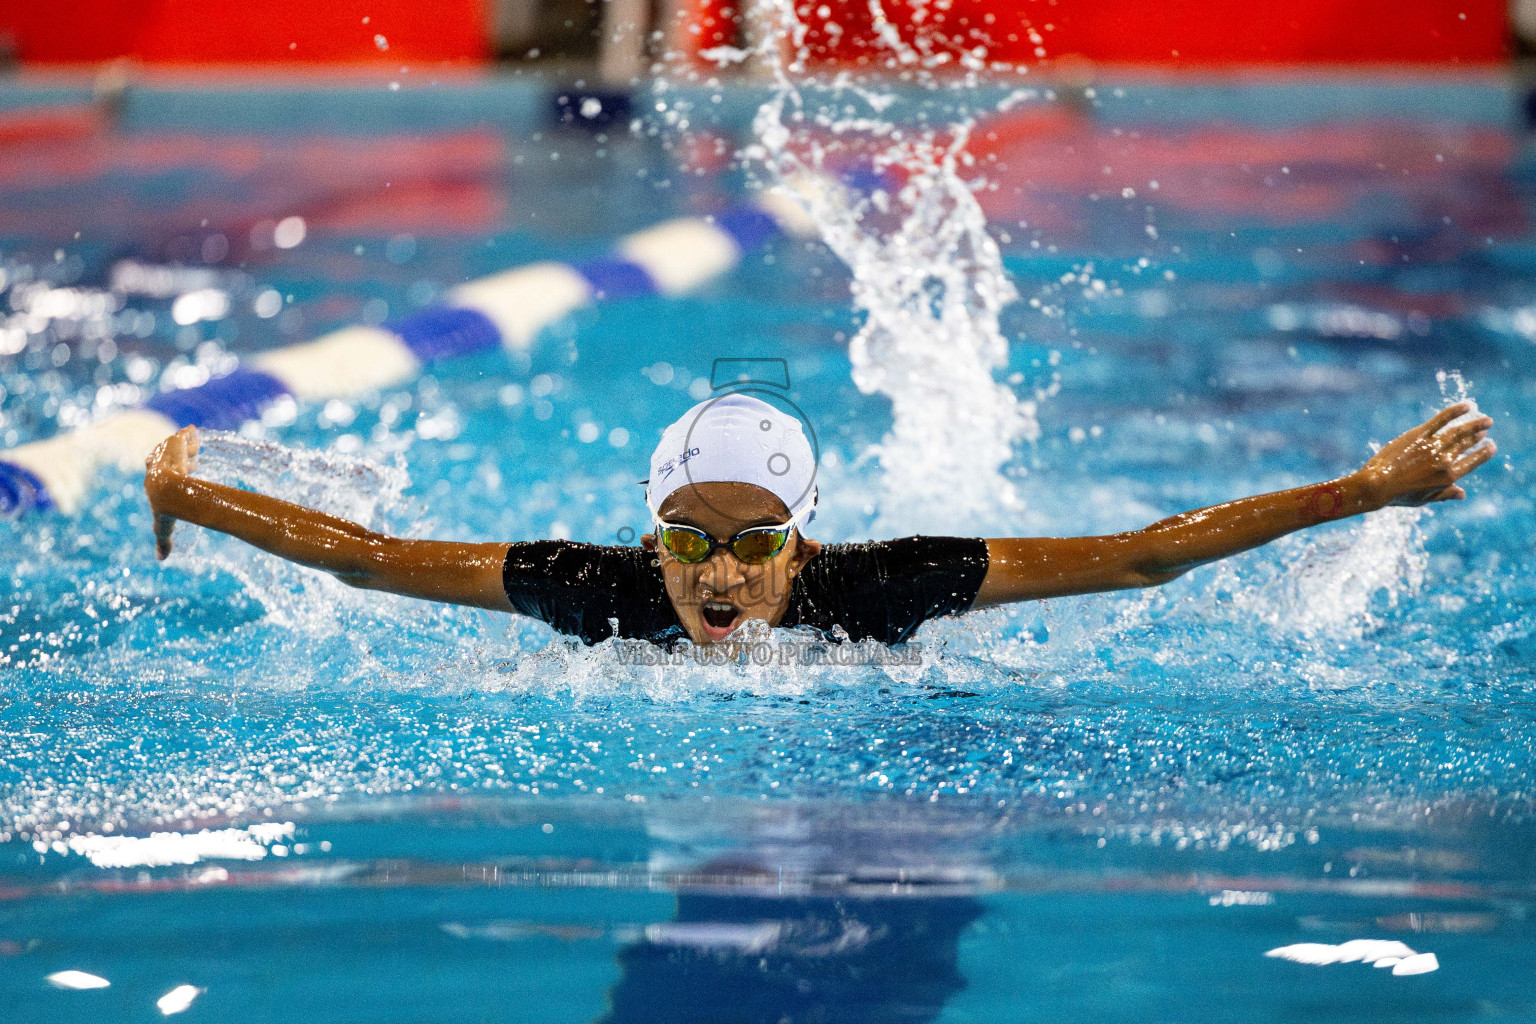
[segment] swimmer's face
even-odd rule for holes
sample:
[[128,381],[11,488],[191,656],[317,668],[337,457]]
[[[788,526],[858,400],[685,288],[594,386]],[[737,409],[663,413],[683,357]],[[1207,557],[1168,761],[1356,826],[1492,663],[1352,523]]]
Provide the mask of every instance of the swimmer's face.
[[[718,642],[749,619],[760,619],[777,626],[788,604],[791,581],[822,547],[817,541],[803,538],[797,528],[775,556],[761,565],[743,564],[727,547],[716,548],[709,557],[695,564],[683,563],[651,533],[642,538],[643,547],[657,553],[668,595],[685,630],[696,645]],[[789,511],[780,499],[762,487],[738,482],[714,482],[686,485],[669,495],[658,512],[665,522],[696,527],[722,543],[749,528],[782,524],[789,519]]]

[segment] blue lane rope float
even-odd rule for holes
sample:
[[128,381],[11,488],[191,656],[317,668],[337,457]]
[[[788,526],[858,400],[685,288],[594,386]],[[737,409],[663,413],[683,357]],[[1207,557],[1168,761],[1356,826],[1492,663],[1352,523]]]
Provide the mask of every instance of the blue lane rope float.
[[348,397],[410,381],[425,365],[499,348],[518,350],[529,346],[541,330],[584,304],[643,295],[681,295],[732,269],[743,256],[783,234],[808,238],[815,229],[791,193],[777,188],[716,216],[679,218],[624,237],[608,256],[582,263],[543,262],[519,267],[460,285],[449,292],[445,302],[379,326],[350,326],[312,341],[258,354],[230,373],[195,387],[157,394],[139,408],[116,411],[80,429],[16,447],[0,455],[0,514],[56,509],[70,515],[78,509],[103,465],[140,468],[149,452],[169,434],[187,425],[228,431],[259,417],[264,409],[284,397],[306,403]]

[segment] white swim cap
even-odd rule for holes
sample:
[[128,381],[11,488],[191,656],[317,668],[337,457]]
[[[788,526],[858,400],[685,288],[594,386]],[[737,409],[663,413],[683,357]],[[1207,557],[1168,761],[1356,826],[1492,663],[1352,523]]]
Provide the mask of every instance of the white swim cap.
[[651,459],[646,498],[653,516],[671,493],[688,484],[710,482],[742,482],[759,486],[778,496],[792,515],[814,505],[816,464],[814,452],[798,419],[757,398],[736,392],[699,403],[666,429]]

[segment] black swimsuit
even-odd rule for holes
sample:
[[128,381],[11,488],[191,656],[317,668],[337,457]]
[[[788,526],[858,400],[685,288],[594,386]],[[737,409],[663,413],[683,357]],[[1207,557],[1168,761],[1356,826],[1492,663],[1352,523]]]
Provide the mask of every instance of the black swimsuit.
[[[810,626],[826,634],[840,626],[850,640],[876,640],[890,644],[903,643],[929,618],[961,613],[971,608],[989,565],[986,544],[983,539],[915,536],[896,540],[825,546],[792,582],[789,602],[779,626]],[[590,645],[617,636],[669,644],[687,636],[668,597],[653,553],[634,546],[603,546],[561,541],[538,541],[511,544],[502,575],[509,600],[517,612],[542,620],[560,632],[577,636]]]

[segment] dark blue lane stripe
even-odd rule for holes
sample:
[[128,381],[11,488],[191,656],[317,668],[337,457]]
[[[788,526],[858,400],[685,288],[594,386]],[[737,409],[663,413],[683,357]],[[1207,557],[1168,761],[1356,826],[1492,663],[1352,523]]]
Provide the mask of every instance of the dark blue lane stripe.
[[782,233],[781,226],[767,213],[756,206],[742,205],[714,216],[714,224],[731,236],[742,252],[753,251]]
[[0,461],[0,515],[18,515],[33,510],[45,511],[54,508],[54,503],[41,480],[28,470],[12,463]]
[[596,297],[600,299],[619,299],[642,295],[656,294],[659,290],[655,281],[645,269],[638,264],[616,257],[607,257],[576,264],[573,268],[584,277],[592,287]]
[[211,380],[201,386],[159,394],[146,402],[146,407],[171,419],[180,427],[190,426],[220,430],[234,430],[248,420],[256,418],[266,406],[290,392],[276,377],[250,368],[239,368],[228,375]]
[[500,332],[492,320],[477,310],[433,305],[402,319],[385,323],[382,327],[398,336],[415,356],[424,363],[498,349],[503,342]]

